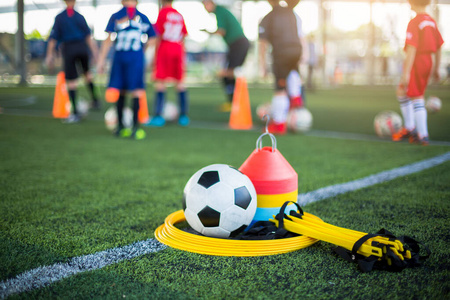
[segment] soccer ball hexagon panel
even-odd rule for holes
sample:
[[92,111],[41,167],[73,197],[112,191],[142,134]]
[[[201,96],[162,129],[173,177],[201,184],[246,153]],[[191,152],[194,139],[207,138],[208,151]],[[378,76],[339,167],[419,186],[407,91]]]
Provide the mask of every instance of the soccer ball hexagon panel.
[[183,206],[187,222],[193,229],[202,234],[208,236],[224,238],[237,235],[247,227],[252,221],[256,211],[257,203],[257,197],[255,189],[249,178],[238,170],[225,164],[214,164],[203,168],[196,172],[188,181],[184,189],[184,201]]

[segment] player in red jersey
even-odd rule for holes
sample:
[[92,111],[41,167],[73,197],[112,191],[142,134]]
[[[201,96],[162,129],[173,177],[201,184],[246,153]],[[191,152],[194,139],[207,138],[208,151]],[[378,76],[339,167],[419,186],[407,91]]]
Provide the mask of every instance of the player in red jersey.
[[[412,10],[416,12],[417,16],[408,23],[405,47],[406,56],[404,62],[402,74],[399,85],[397,89],[397,95],[404,121],[404,127],[398,132],[392,135],[392,140],[397,141],[408,138],[411,143],[418,143],[422,145],[428,145],[429,141],[427,125],[427,112],[425,108],[424,95],[430,75],[436,80],[439,81],[439,67],[441,55],[441,47],[444,42],[434,19],[426,13],[426,7],[430,4],[430,0],[409,0]],[[433,64],[432,55],[435,54],[435,65],[433,70]]]
[[165,100],[166,88],[166,82],[169,80],[175,80],[178,93],[180,111],[180,115],[178,121],[179,125],[186,126],[190,123],[187,115],[188,109],[188,105],[187,92],[184,84],[185,64],[185,59],[184,40],[187,32],[183,16],[177,10],[172,7],[173,0],[163,0],[163,6],[160,11],[155,26],[158,36],[158,41],[156,51],[155,66],[155,70],[154,74],[156,90],[155,100],[154,115],[147,125],[160,127],[165,125],[165,121],[162,115]]

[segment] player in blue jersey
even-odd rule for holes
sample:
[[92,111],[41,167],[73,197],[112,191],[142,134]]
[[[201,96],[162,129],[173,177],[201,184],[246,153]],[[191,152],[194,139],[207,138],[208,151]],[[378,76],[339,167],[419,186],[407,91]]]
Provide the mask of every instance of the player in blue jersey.
[[[144,76],[145,68],[144,53],[150,41],[154,39],[155,35],[155,31],[149,20],[146,16],[136,9],[137,0],[122,0],[122,9],[112,15],[105,30],[108,34],[107,39],[103,42],[98,63],[98,71],[102,72],[105,64],[105,60],[111,46],[114,42],[114,55],[110,75],[109,87],[120,90],[120,95],[117,103],[118,125],[116,132],[117,136],[127,137],[130,136],[135,139],[144,139],[145,133],[143,129],[139,128],[138,114],[139,108],[139,99],[145,89]],[[123,110],[125,103],[125,97],[127,92],[131,94],[132,98],[133,122],[133,127],[131,131],[123,126],[122,120]],[[148,40],[143,43],[146,38]]]
[[80,14],[74,10],[75,0],[65,0],[67,8],[62,12],[56,16],[55,20],[48,42],[46,57],[46,63],[49,68],[53,68],[55,49],[58,42],[61,46],[62,54],[64,62],[64,69],[68,90],[70,100],[72,104],[72,113],[66,121],[68,123],[75,123],[80,121],[80,117],[78,112],[76,103],[77,93],[77,85],[78,73],[77,66],[80,66],[85,77],[87,86],[92,98],[92,107],[98,109],[99,107],[99,102],[96,95],[93,80],[93,76],[89,69],[89,59],[91,54],[96,58],[98,49],[91,35],[91,31],[86,22],[85,18]]

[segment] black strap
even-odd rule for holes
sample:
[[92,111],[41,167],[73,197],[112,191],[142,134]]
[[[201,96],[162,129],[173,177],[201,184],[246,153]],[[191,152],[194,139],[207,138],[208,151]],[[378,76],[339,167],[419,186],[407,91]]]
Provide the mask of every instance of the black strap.
[[295,204],[297,207],[299,212],[292,210],[288,214],[298,218],[302,218],[302,217],[304,213],[302,209],[298,203],[291,201],[286,201],[281,207],[279,212],[276,216],[275,218],[278,222],[278,228],[284,228],[284,218],[291,220],[285,213],[285,210],[288,204],[289,205],[291,203]]
[[[355,243],[352,248],[352,252],[339,246],[333,250],[341,257],[350,262],[357,262],[359,269],[363,272],[368,272],[375,269],[378,270],[384,270],[388,271],[399,272],[406,268],[410,268],[418,266],[431,255],[430,249],[425,245],[407,236],[402,236],[397,238],[390,232],[384,229],[382,229],[375,234],[368,234],[364,236]],[[398,240],[402,243],[405,249],[411,252],[411,259],[407,259],[401,260],[395,252],[390,247],[386,246],[386,252],[381,259],[378,257],[373,255],[368,257],[358,254],[357,251],[366,240],[377,236],[388,237],[390,241]],[[426,255],[422,256],[420,255],[421,247],[426,251]]]
[[275,218],[279,221],[278,227],[273,223],[269,221],[260,221],[256,222],[248,229],[242,234],[236,237],[237,239],[252,240],[261,240],[278,239],[299,236],[298,234],[287,231],[284,227],[284,218],[290,219],[284,212],[288,204],[292,203],[296,205],[298,209],[298,212],[294,210],[290,210],[289,214],[296,217],[301,218],[303,214],[302,208],[295,202],[291,201],[288,201],[283,204]]

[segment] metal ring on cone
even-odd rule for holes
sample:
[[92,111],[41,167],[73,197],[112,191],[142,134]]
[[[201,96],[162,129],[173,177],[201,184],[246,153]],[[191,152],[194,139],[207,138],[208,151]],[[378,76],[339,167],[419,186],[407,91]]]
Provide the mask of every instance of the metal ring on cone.
[[257,150],[261,150],[263,148],[262,143],[262,138],[267,135],[268,136],[271,138],[272,144],[272,152],[276,152],[275,151],[277,148],[277,142],[275,136],[269,132],[268,127],[269,122],[270,120],[270,116],[267,114],[262,117],[263,120],[266,119],[265,132],[258,137],[256,144],[256,148]]
[[[183,210],[179,210],[166,217],[164,224],[158,227],[155,231],[155,236],[157,240],[166,245],[177,249],[202,254],[221,256],[260,256],[273,255],[290,252],[308,247],[317,242],[319,240],[305,236],[299,236],[290,238],[266,240],[241,240],[225,239],[202,236],[186,232],[175,227],[174,225],[186,220],[184,214]],[[318,217],[311,215],[311,216],[320,220]]]

